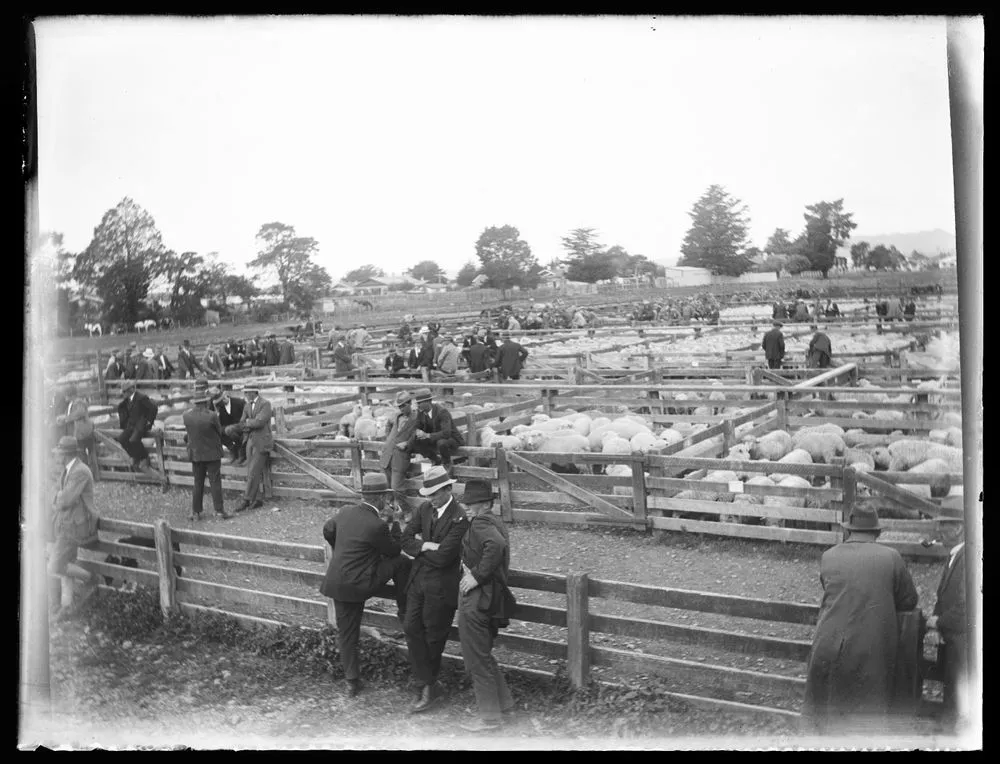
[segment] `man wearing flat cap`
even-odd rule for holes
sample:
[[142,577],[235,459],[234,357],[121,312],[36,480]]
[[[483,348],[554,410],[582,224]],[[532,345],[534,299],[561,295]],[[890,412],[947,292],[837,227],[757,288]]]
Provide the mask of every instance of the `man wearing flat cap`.
[[393,500],[396,506],[408,514],[406,505],[404,484],[409,470],[411,460],[409,445],[417,426],[417,416],[413,409],[411,392],[403,390],[396,395],[397,412],[390,424],[380,455],[380,464],[390,485]]
[[258,490],[262,489],[264,471],[268,463],[270,453],[274,445],[271,423],[272,409],[270,402],[259,395],[260,389],[258,383],[246,383],[243,388],[246,401],[239,425],[240,431],[247,435],[246,451],[248,464],[246,489],[241,503],[236,510],[238,512],[263,506],[263,499],[257,499]]
[[876,543],[881,531],[877,512],[872,508],[856,506],[844,526],[847,533],[845,540],[822,554],[820,580],[824,591],[808,664],[802,720],[815,733],[839,733],[883,730],[888,722],[894,693],[898,639],[897,614],[917,608],[918,595],[906,564],[897,550]]
[[197,380],[195,387],[195,396],[192,401],[194,405],[183,414],[183,421],[186,432],[185,438],[189,458],[191,462],[194,481],[192,499],[192,510],[188,520],[196,521],[200,520],[203,506],[204,483],[207,476],[209,481],[214,510],[217,517],[225,520],[231,517],[224,509],[221,476],[221,460],[223,453],[222,439],[223,435],[218,414],[208,408],[209,396],[206,380]]
[[413,561],[406,591],[406,610],[404,625],[410,662],[415,677],[420,686],[420,698],[410,713],[421,713],[437,705],[445,693],[437,680],[440,670],[442,656],[458,603],[458,591],[461,574],[460,559],[462,540],[469,525],[465,508],[453,497],[451,486],[456,482],[443,467],[435,466],[425,473],[420,494],[428,499],[417,510],[402,535],[402,549]]
[[408,446],[410,453],[417,453],[450,471],[453,457],[457,449],[465,445],[463,436],[453,422],[451,414],[445,407],[433,403],[431,391],[426,388],[419,388],[413,395],[418,408],[417,424]]
[[406,585],[411,562],[401,554],[400,540],[401,534],[398,518],[389,517],[391,524],[386,522],[386,499],[391,493],[386,477],[379,473],[367,473],[363,479],[361,503],[343,508],[323,526],[323,536],[332,549],[332,556],[319,592],[333,600],[335,609],[338,647],[350,697],[355,697],[362,688],[358,651],[361,623],[365,602],[390,580],[394,582],[399,618],[403,619]]
[[149,468],[149,457],[142,440],[150,431],[156,419],[158,408],[156,403],[143,393],[136,390],[135,380],[126,380],[122,386],[123,399],[117,407],[121,432],[117,439],[132,459],[132,469]]

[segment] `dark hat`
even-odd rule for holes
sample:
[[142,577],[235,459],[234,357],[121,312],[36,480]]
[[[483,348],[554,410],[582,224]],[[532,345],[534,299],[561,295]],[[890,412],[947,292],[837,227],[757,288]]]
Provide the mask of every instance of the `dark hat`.
[[443,466],[437,465],[428,470],[423,477],[423,486],[419,489],[419,493],[423,496],[430,496],[446,486],[456,483],[455,479],[450,478],[448,472]]
[[195,393],[207,392],[209,386],[207,378],[200,377],[195,380],[193,388]]
[[428,401],[432,400],[432,394],[430,388],[420,388],[413,392],[413,400],[416,402]]
[[471,480],[466,482],[462,501],[466,504],[470,504],[482,502],[489,502],[493,501],[493,495],[490,483],[484,480]]
[[784,326],[782,322],[778,320],[775,320],[772,322],[773,326],[779,327]]
[[53,450],[57,453],[62,454],[75,454],[79,452],[80,448],[76,438],[68,435],[60,438],[57,445]]
[[406,404],[411,402],[413,398],[410,392],[405,390],[397,393],[395,400],[397,407],[401,407]]
[[136,384],[135,380],[131,379],[125,379],[122,384],[121,390],[123,394],[136,389]]
[[866,531],[873,532],[881,530],[878,517],[876,510],[866,507],[857,507],[851,510],[848,522],[843,524],[844,529],[855,531]]
[[362,491],[363,494],[381,493],[390,492],[390,488],[385,474],[380,472],[369,472],[363,476]]
[[190,341],[189,339],[185,339],[184,341],[183,339],[183,345],[186,346],[190,346]]

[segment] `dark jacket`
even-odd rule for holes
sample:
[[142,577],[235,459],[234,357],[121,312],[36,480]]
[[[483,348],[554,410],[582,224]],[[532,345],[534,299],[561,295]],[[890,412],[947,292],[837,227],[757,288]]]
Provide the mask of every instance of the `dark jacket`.
[[817,332],[810,342],[807,355],[808,363],[807,365],[813,368],[825,368],[830,366],[832,355],[832,348],[830,339],[824,332]]
[[393,375],[402,370],[406,364],[406,360],[402,356],[397,353],[387,355],[384,365],[389,374]]
[[507,584],[510,558],[509,535],[500,518],[490,513],[473,517],[463,540],[461,559],[464,566],[468,568],[479,585],[478,610],[489,612],[496,621],[496,626],[506,626],[512,614],[514,601]]
[[[460,556],[463,538],[469,526],[466,509],[453,497],[440,520],[436,520],[436,511],[429,501],[423,503],[415,512],[402,535],[402,549],[409,555],[414,558],[407,587],[420,577],[425,590],[432,589],[437,591],[450,607],[457,607],[459,583],[461,576]],[[440,545],[437,550],[421,552],[423,541],[433,541]],[[421,536],[422,540],[416,539],[417,534]]]
[[124,369],[121,363],[115,359],[111,359],[104,371],[104,378],[107,380],[116,380],[122,378]]
[[181,348],[178,351],[177,361],[178,371],[180,378],[194,377],[196,368],[204,373],[204,369],[194,354],[188,349]]
[[409,465],[410,457],[409,448],[402,450],[396,447],[398,443],[405,443],[409,445],[413,438],[414,431],[417,427],[418,416],[405,417],[401,412],[397,412],[392,418],[380,455],[380,466],[384,469],[391,469],[394,458],[398,468],[404,469]]
[[767,360],[782,360],[785,354],[785,347],[782,333],[779,327],[774,327],[764,335],[761,346],[764,351]]
[[268,365],[279,365],[280,357],[280,350],[277,341],[273,339],[268,339],[264,346],[265,364]]
[[245,404],[244,399],[230,396],[229,412],[219,404],[212,403],[209,408],[218,415],[222,429],[233,424],[237,424],[241,421]]
[[271,427],[272,408],[270,402],[258,394],[253,412],[249,403],[245,405],[240,422],[246,429],[248,440],[248,446],[252,445],[259,451],[272,451],[274,443]]
[[418,354],[416,348],[411,348],[407,358],[407,364],[408,368],[412,369],[416,369],[419,367]]
[[955,556],[954,560],[949,559],[938,586],[934,614],[938,616],[938,629],[947,642],[949,634],[967,634],[965,579],[965,548],[964,543]]
[[422,344],[418,352],[417,363],[419,367],[433,368],[434,364],[435,348],[432,340],[428,340]]
[[374,594],[380,587],[377,574],[379,562],[384,558],[392,558],[400,553],[400,531],[397,523],[392,530],[381,519],[375,507],[365,503],[343,508],[323,526],[323,534],[333,551],[332,557],[320,589],[321,594],[336,600],[346,602],[363,602]]
[[[429,441],[434,442],[444,439],[450,439],[460,447],[464,445],[464,439],[460,431],[454,424],[450,411],[444,407],[437,404],[432,404],[428,412],[418,412],[416,427],[429,435]],[[411,438],[411,451],[413,443]]]
[[495,360],[494,366],[499,369],[501,375],[508,378],[518,376],[522,370],[524,362],[528,356],[528,351],[518,343],[511,340],[506,340],[500,347]]
[[354,368],[350,351],[343,340],[338,340],[333,350],[333,356],[336,372],[344,372],[352,370]]
[[468,353],[468,359],[469,369],[471,373],[481,372],[487,370],[491,365],[490,363],[491,359],[486,346],[481,343],[477,342],[470,346]]
[[279,361],[279,365],[289,365],[295,363],[295,357],[294,346],[292,342],[287,339],[280,344]]
[[153,360],[159,369],[159,379],[170,379],[172,376],[174,371],[174,367],[165,353],[155,356]]
[[143,393],[136,391],[131,400],[123,399],[118,406],[119,424],[121,429],[128,432],[133,436],[137,435],[142,438],[151,428],[157,416],[158,406]]
[[183,421],[186,431],[187,450],[190,461],[195,462],[209,462],[221,460],[223,455],[222,440],[222,431],[219,415],[205,406],[196,406],[184,412]]
[[159,366],[156,359],[147,359],[142,357],[136,367],[135,379],[140,380],[154,380],[160,378],[159,370]]

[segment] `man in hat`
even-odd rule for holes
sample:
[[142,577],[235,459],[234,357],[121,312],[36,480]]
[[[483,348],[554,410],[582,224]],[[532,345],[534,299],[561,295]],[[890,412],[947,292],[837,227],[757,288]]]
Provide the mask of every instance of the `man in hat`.
[[500,382],[507,379],[518,380],[525,361],[528,356],[528,351],[512,339],[511,335],[508,331],[503,333],[503,342],[498,351],[494,365],[498,371]]
[[386,498],[391,490],[385,476],[379,473],[364,474],[362,489],[362,502],[342,509],[323,526],[323,536],[332,548],[332,557],[320,589],[322,594],[333,599],[335,609],[338,647],[350,697],[355,697],[362,689],[358,651],[361,623],[365,602],[391,579],[395,585],[399,620],[404,620],[406,583],[410,572],[410,561],[400,553],[401,534],[398,515],[386,517]]
[[194,378],[196,369],[204,374],[204,369],[190,348],[190,340],[185,339],[178,349],[178,375],[180,379]]
[[223,436],[219,415],[208,407],[210,399],[206,380],[197,380],[195,388],[195,396],[191,402],[195,405],[183,413],[183,421],[186,431],[187,452],[192,465],[194,484],[192,498],[192,511],[188,519],[194,521],[200,520],[203,507],[204,484],[206,476],[208,477],[215,515],[223,520],[229,519],[230,515],[224,510],[221,476],[221,460],[223,453],[222,440]]
[[403,321],[397,334],[397,340],[401,343],[409,343],[412,336],[412,329],[410,325],[414,317],[410,315],[405,315]]
[[294,345],[289,337],[285,337],[281,343],[279,349],[279,365],[291,365],[295,363],[295,354]]
[[399,373],[406,366],[406,360],[399,353],[396,346],[392,345],[384,361],[384,366],[387,372],[390,377],[397,377]]
[[818,733],[884,729],[893,697],[898,639],[897,614],[917,607],[918,595],[907,567],[898,551],[877,543],[880,527],[877,512],[870,507],[856,506],[844,526],[847,533],[844,541],[822,554],[820,577],[823,595],[807,667],[803,721]]
[[781,368],[782,360],[785,354],[785,346],[783,336],[781,329],[782,325],[781,321],[775,320],[772,325],[772,329],[765,333],[763,337],[761,346],[765,354],[765,358],[770,369],[776,369]]
[[[491,368],[491,359],[486,345],[476,336],[470,337],[470,344],[468,352],[468,361],[470,373],[478,373],[486,371]],[[485,330],[482,335],[485,339]]]
[[417,365],[421,372],[422,377],[424,382],[429,382],[434,364],[435,350],[433,342],[433,338],[428,327],[423,327],[420,331],[420,337],[421,343],[417,355]]
[[338,334],[333,349],[333,356],[335,372],[344,373],[354,370],[354,366],[351,351],[343,335]]
[[231,457],[229,463],[241,466],[246,463],[246,444],[244,434],[240,431],[239,424],[242,419],[245,403],[243,399],[239,397],[231,396],[229,390],[221,390],[216,386],[209,390],[209,408],[218,415],[222,432],[222,444],[229,450]]
[[147,347],[143,352],[136,368],[135,379],[140,380],[154,380],[159,378],[158,367],[154,359],[155,355],[153,349]]
[[156,348],[153,360],[157,367],[158,379],[170,379],[174,371],[174,366],[166,355],[164,347],[161,345]]
[[75,385],[66,385],[65,396],[67,406],[65,413],[57,416],[56,422],[66,428],[64,434],[71,435],[76,439],[81,452],[87,464],[93,466],[96,459],[96,437],[94,433],[94,425],[89,415],[89,407],[86,399],[78,395],[78,391]]
[[402,535],[402,550],[413,559],[406,591],[406,607],[404,627],[412,670],[421,688],[419,700],[410,713],[421,713],[438,704],[445,693],[437,681],[441,660],[458,602],[458,592],[461,575],[460,560],[462,540],[469,526],[465,508],[453,497],[451,486],[456,482],[443,467],[435,466],[426,472],[420,494],[429,499],[418,508]]
[[270,366],[274,366],[279,365],[280,359],[280,349],[277,341],[276,334],[272,332],[268,336],[267,342],[265,344],[265,365]]
[[812,368],[830,368],[832,357],[832,345],[829,336],[821,331],[817,331],[809,344],[807,354],[807,367]]
[[123,377],[124,369],[119,359],[119,351],[113,348],[110,352],[110,357],[107,365],[104,371],[104,376],[105,380],[117,380]]
[[215,349],[214,344],[208,344],[205,355],[203,359],[203,363],[206,375],[211,378],[217,378],[222,376],[224,372],[224,365],[221,356]]
[[421,388],[414,392],[414,399],[417,405],[418,412],[416,428],[409,442],[409,452],[419,454],[450,471],[452,463],[452,458],[457,449],[464,446],[464,438],[453,422],[451,414],[445,407],[433,403],[431,391],[426,388]]
[[247,434],[247,483],[243,499],[236,512],[263,506],[263,499],[257,499],[258,490],[262,488],[263,475],[274,443],[271,427],[272,408],[270,402],[259,396],[260,389],[258,383],[247,383],[244,387],[246,402],[239,425],[240,431]]
[[939,649],[939,662],[943,664],[944,706],[946,722],[953,724],[967,712],[964,693],[968,679],[968,627],[966,607],[965,570],[965,549],[962,520],[939,516],[936,525],[935,540],[950,548],[950,554],[939,581],[933,614],[927,620],[927,630],[937,630],[943,644]]
[[438,369],[444,376],[453,376],[457,374],[458,369],[459,351],[452,336],[446,335],[441,338],[441,343],[437,351],[435,362]]
[[461,726],[471,732],[494,730],[501,726],[502,714],[514,710],[514,701],[492,652],[493,642],[499,628],[506,626],[512,613],[514,601],[507,584],[510,558],[509,535],[501,520],[492,513],[493,495],[490,482],[482,480],[471,480],[466,483],[463,501],[471,515],[470,525],[463,539],[461,556],[463,576],[460,582],[459,629],[461,648],[466,670],[471,676],[480,717],[476,722]]
[[263,359],[264,351],[260,335],[255,335],[252,339],[247,342],[246,349],[247,356],[252,366],[258,366],[263,365]]
[[[92,472],[82,460],[76,437],[66,435],[62,437],[54,451],[61,459],[63,464],[58,490],[52,502],[51,541],[47,570],[49,577],[65,575],[84,583],[85,587],[76,606],[80,605],[96,591],[99,583],[99,577],[76,564],[79,547],[97,540],[99,517],[94,506],[94,484]],[[55,605],[61,598],[55,589],[50,596],[51,605]],[[59,610],[61,616],[69,613],[68,609]]]
[[417,424],[417,416],[413,409],[411,393],[405,390],[397,393],[396,400],[398,412],[390,423],[380,456],[380,465],[384,471],[392,491],[396,506],[406,510],[404,483],[410,466],[410,442],[415,432]]
[[140,355],[136,341],[132,341],[126,350],[123,362],[123,377],[129,379],[135,379],[136,375],[137,367],[139,363]]
[[150,431],[156,419],[158,407],[148,396],[136,390],[135,380],[126,380],[122,387],[123,399],[117,407],[121,432],[117,440],[131,457],[133,469],[149,468],[149,457],[142,440]]

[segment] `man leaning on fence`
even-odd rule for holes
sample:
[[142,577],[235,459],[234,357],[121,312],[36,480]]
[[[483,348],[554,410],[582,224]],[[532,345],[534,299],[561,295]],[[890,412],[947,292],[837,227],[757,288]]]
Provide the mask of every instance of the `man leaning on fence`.
[[268,464],[270,453],[274,446],[271,424],[272,409],[270,402],[260,396],[260,389],[258,383],[248,383],[243,387],[246,401],[239,427],[240,431],[247,435],[247,481],[243,500],[235,511],[240,512],[250,508],[259,508],[263,506],[263,498],[257,498],[258,491],[263,489],[263,477]]
[[390,580],[394,582],[399,620],[403,620],[405,604],[405,588],[410,570],[410,560],[401,554],[400,513],[390,513],[386,498],[391,494],[385,475],[369,472],[363,478],[361,503],[343,508],[323,526],[323,536],[332,549],[332,557],[319,592],[333,599],[336,619],[338,649],[350,697],[355,697],[362,688],[358,651],[361,623],[366,600],[373,596]]
[[401,390],[396,397],[397,412],[391,421],[380,455],[380,465],[384,471],[392,492],[392,497],[396,506],[408,514],[404,486],[411,462],[410,443],[417,426],[417,416],[413,409],[411,392]]

